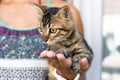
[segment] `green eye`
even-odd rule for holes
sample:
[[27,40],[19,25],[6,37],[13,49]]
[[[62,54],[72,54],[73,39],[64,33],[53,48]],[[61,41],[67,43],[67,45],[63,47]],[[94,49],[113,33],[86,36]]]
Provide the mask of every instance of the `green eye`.
[[57,29],[55,28],[50,28],[50,32],[52,33],[56,33],[57,31]]

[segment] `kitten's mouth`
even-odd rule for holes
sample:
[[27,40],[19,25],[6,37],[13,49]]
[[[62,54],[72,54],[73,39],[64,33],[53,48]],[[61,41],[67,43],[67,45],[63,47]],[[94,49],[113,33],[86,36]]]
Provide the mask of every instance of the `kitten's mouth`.
[[49,41],[47,39],[43,39],[44,43],[45,42]]

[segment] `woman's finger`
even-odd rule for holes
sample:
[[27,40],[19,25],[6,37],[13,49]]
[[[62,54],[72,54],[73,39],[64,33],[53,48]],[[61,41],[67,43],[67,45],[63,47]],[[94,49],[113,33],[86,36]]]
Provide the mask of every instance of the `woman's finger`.
[[56,58],[56,53],[52,52],[54,51],[49,51],[45,50],[40,54],[40,57],[45,57],[52,58]]
[[80,73],[82,73],[86,72],[87,69],[88,71],[89,65],[87,58],[82,58],[80,62],[81,68]]
[[58,61],[61,66],[61,67],[66,68],[70,68],[71,67],[71,63],[72,63],[70,59],[66,59],[64,55],[59,53],[58,55],[57,53],[57,57]]

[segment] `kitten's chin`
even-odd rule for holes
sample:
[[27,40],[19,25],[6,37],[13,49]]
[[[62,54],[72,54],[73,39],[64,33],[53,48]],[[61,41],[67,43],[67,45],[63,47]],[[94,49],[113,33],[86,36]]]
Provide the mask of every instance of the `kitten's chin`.
[[54,42],[48,41],[45,43],[50,44]]
[[53,44],[55,42],[53,41],[48,41],[45,43],[49,44]]

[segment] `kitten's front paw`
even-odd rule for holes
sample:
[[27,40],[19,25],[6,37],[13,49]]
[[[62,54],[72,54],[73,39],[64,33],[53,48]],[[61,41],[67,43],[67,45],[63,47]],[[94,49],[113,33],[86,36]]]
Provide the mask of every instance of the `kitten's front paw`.
[[68,53],[71,53],[64,48],[59,48],[61,49],[58,49],[57,53],[62,53],[65,57],[66,58],[67,58],[71,55]]
[[80,66],[79,59],[78,59],[74,57],[73,56],[72,62],[72,66],[71,67],[73,71],[78,73],[79,71],[80,73],[80,69],[81,67]]
[[48,44],[47,49],[49,52],[50,50],[55,52],[59,49],[54,45],[49,45]]
[[47,47],[48,52],[50,49],[51,51],[51,46],[49,44]]

